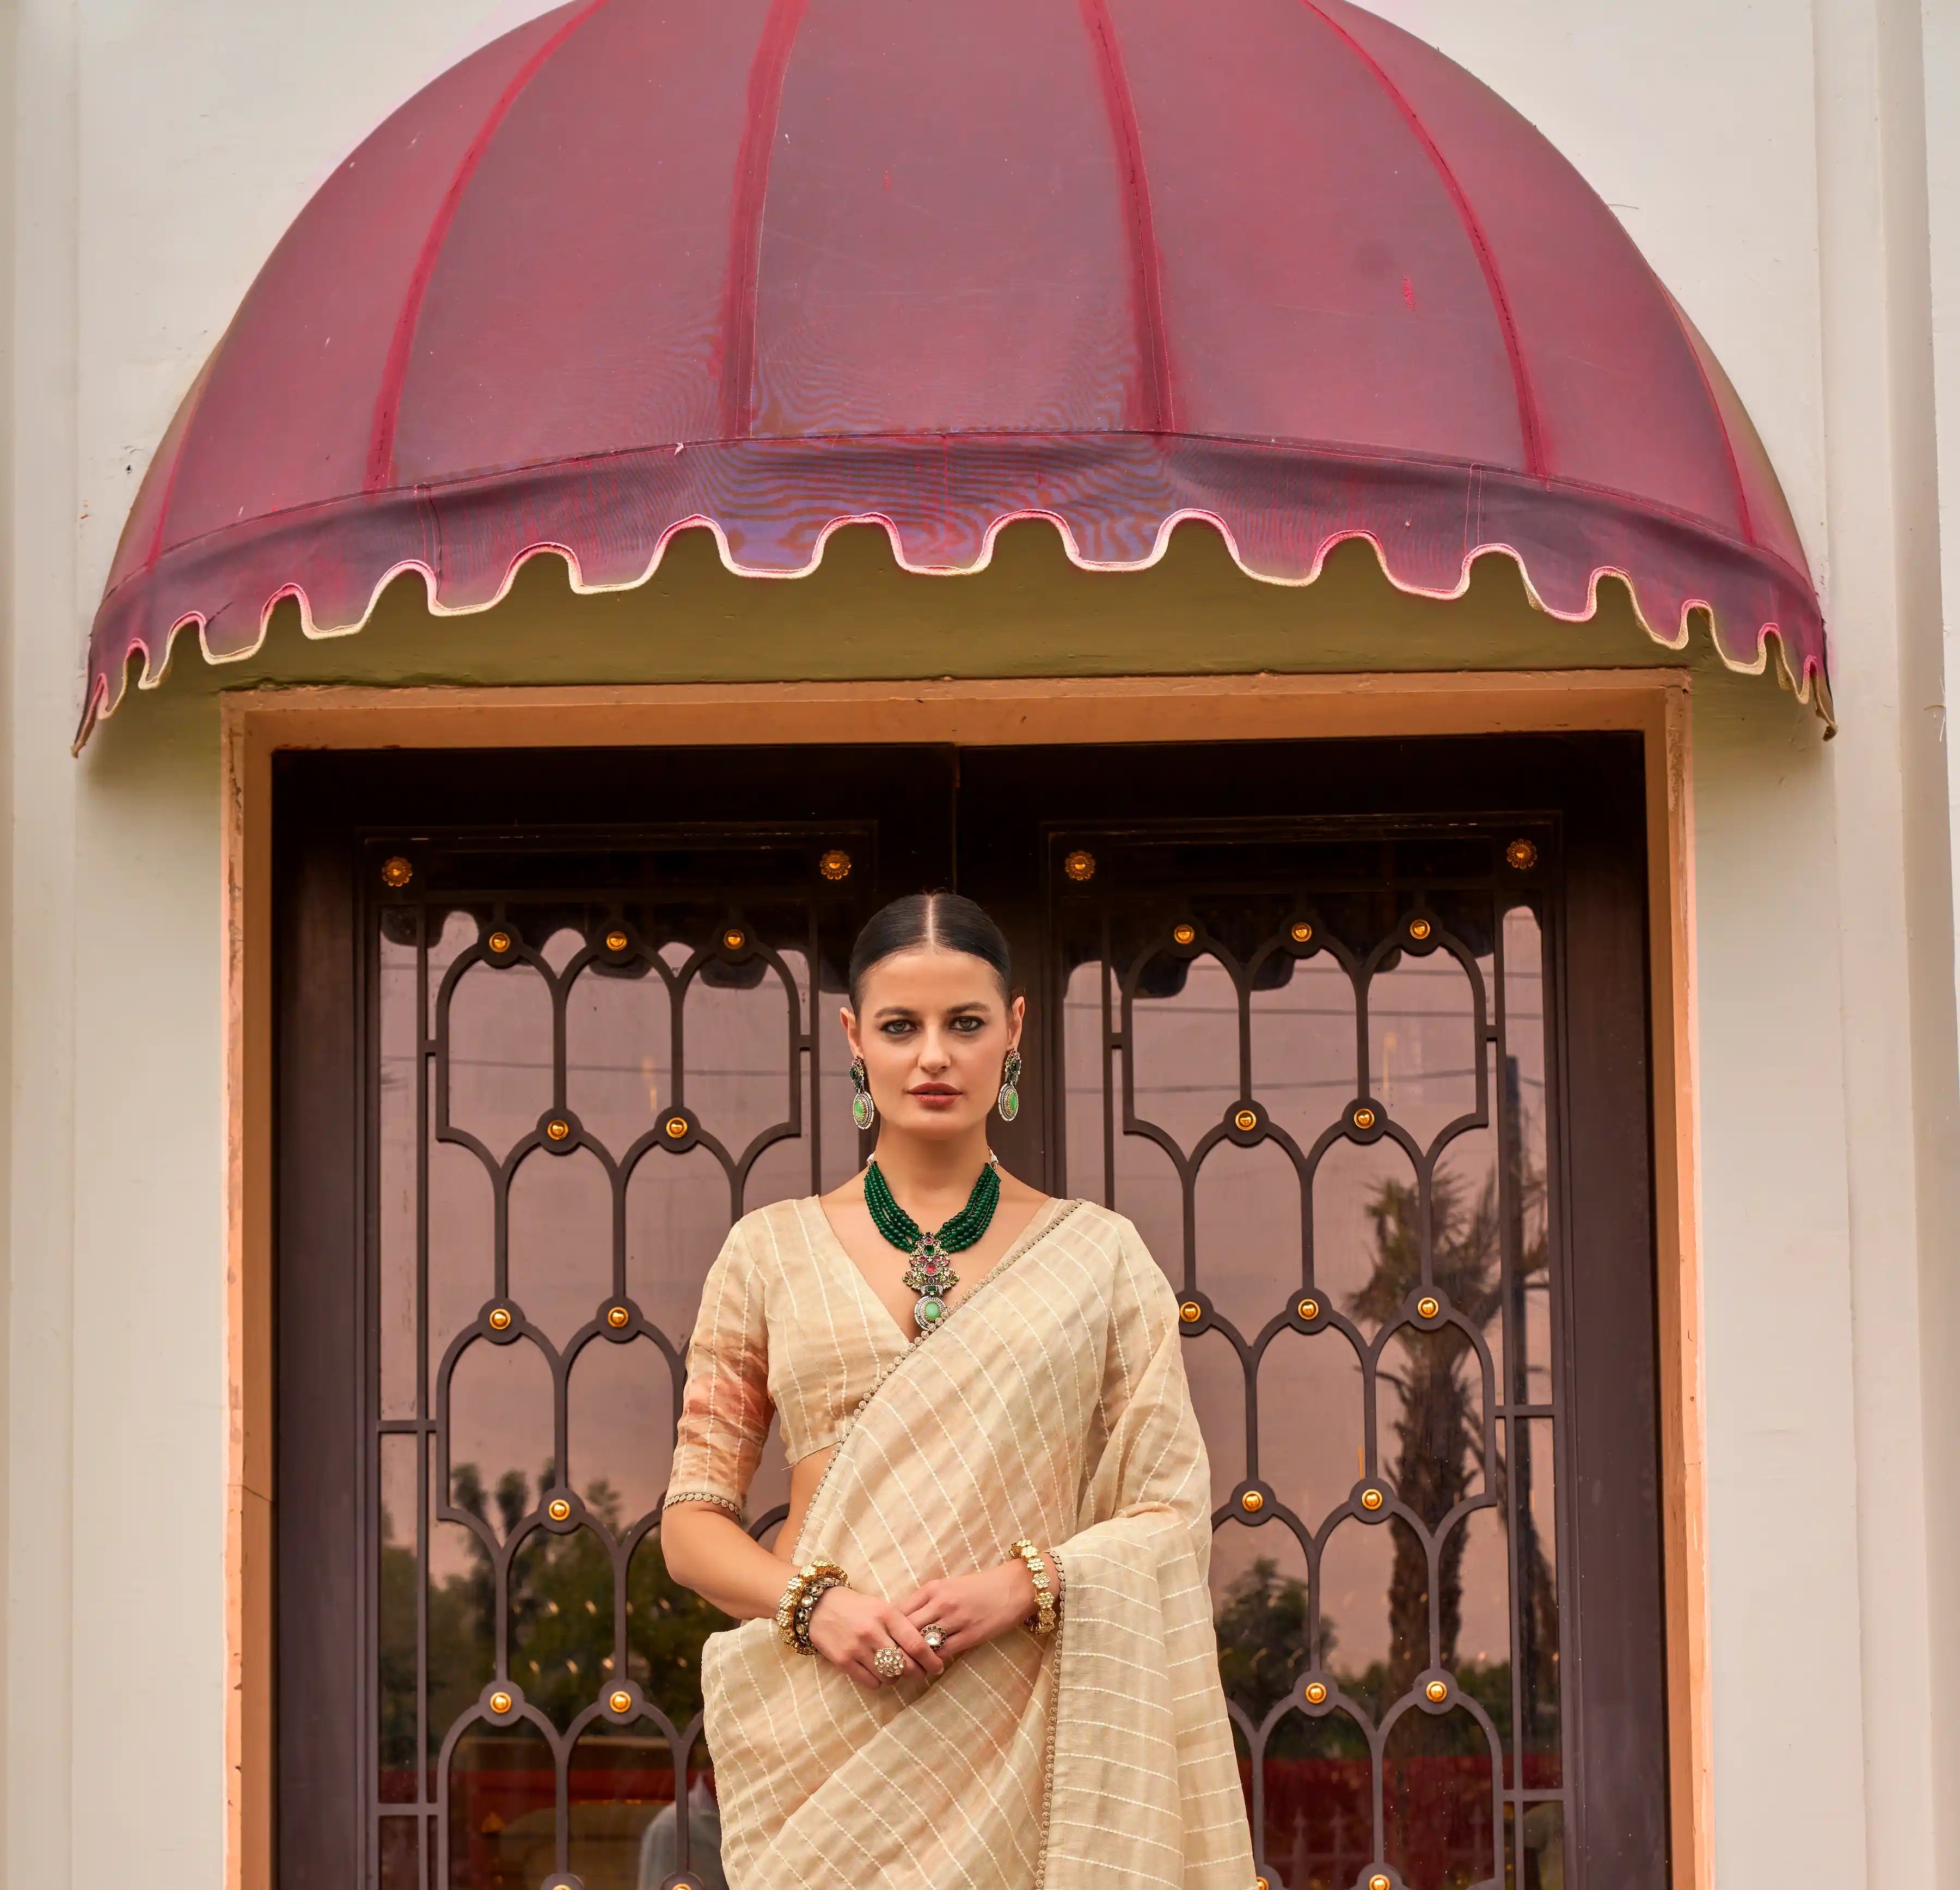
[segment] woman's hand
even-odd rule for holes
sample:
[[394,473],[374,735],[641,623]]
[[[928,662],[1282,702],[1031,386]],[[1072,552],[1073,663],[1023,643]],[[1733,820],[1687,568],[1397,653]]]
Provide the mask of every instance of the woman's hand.
[[819,1598],[809,1621],[809,1639],[818,1653],[870,1691],[875,1691],[884,1682],[871,1663],[879,1650],[893,1646],[908,1658],[908,1669],[934,1676],[943,1672],[943,1661],[925,1643],[912,1619],[889,1603],[842,1585],[829,1589]]
[[996,1568],[964,1576],[940,1578],[925,1584],[899,1604],[899,1612],[918,1628],[936,1622],[947,1634],[940,1652],[949,1657],[984,1643],[1026,1621],[1036,1611],[1032,1579],[1023,1561],[1017,1557]]

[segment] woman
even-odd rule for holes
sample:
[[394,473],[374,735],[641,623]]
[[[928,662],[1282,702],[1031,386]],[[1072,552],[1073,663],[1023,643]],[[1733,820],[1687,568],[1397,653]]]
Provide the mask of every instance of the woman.
[[[987,1145],[989,1112],[1015,1112],[1024,1001],[1012,994],[1006,940],[972,901],[942,892],[897,900],[871,919],[854,950],[845,1011],[861,1126],[878,1123],[877,1153],[864,1172],[829,1195],[763,1208],[736,1226],[705,1286],[662,1530],[670,1572],[744,1624],[707,1643],[702,1677],[730,1890],[818,1885],[883,1890],[1080,1890],[1093,1883],[1249,1890],[1254,1879],[1238,1770],[1218,1680],[1208,1589],[1209,1471],[1179,1355],[1176,1304],[1162,1273],[1128,1221],[1090,1203],[1052,1200],[998,1168]],[[792,1468],[784,1559],[752,1540],[739,1519],[774,1409]]]

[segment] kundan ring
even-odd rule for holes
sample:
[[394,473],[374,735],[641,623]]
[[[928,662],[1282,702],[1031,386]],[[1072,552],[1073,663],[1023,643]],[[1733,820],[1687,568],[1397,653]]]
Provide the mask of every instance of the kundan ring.
[[905,1657],[896,1647],[886,1646],[878,1650],[873,1655],[871,1663],[874,1671],[883,1679],[893,1680],[902,1677],[906,1669]]
[[947,1637],[946,1631],[940,1624],[934,1622],[926,1624],[921,1630],[921,1636],[928,1648],[936,1653],[941,1650]]

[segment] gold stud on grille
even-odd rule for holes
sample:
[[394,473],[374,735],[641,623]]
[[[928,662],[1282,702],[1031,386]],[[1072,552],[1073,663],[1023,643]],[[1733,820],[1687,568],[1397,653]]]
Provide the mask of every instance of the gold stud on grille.
[[1249,1133],[1258,1126],[1258,1118],[1255,1111],[1249,1107],[1237,1111],[1233,1118],[1235,1125],[1241,1132]]
[[1427,1684],[1424,1690],[1426,1696],[1432,1704],[1442,1704],[1448,1697],[1448,1686],[1440,1680],[1434,1680]]
[[1248,1490],[1242,1494],[1240,1500],[1242,1507],[1248,1514],[1256,1514],[1263,1508],[1264,1500],[1262,1494],[1256,1490]]
[[1321,1309],[1319,1303],[1315,1297],[1303,1297],[1298,1303],[1297,1309],[1300,1318],[1307,1322],[1319,1318]]
[[664,1125],[664,1132],[670,1139],[676,1141],[684,1138],[688,1133],[689,1125],[686,1118],[678,1115],[669,1118]]
[[1427,940],[1430,937],[1432,929],[1429,921],[1418,918],[1410,922],[1408,931],[1410,937],[1418,941]]
[[1365,1131],[1374,1127],[1377,1119],[1375,1110],[1364,1106],[1354,1109],[1351,1119],[1356,1129]]
[[1316,1706],[1324,1704],[1328,1698],[1328,1690],[1324,1683],[1316,1681],[1308,1684],[1304,1691],[1304,1696],[1309,1703]]
[[570,1503],[562,1497],[551,1501],[548,1507],[548,1514],[553,1521],[562,1522],[569,1519],[571,1511]]
[[1417,1311],[1421,1317],[1426,1319],[1434,1319],[1440,1311],[1439,1301],[1433,1297],[1426,1296],[1418,1301]]
[[493,1713],[501,1715],[510,1713],[514,1704],[513,1696],[507,1691],[499,1691],[492,1694],[488,1704]]
[[624,1305],[616,1305],[609,1308],[606,1316],[608,1324],[616,1329],[623,1328],[630,1322],[631,1315],[629,1309]]
[[746,943],[746,934],[739,928],[731,928],[724,931],[722,938],[723,945],[730,951],[739,950]]
[[628,1711],[632,1704],[632,1695],[623,1689],[615,1691],[610,1694],[608,1703],[611,1710],[616,1714],[622,1715]]
[[1385,1500],[1384,1494],[1379,1489],[1370,1488],[1363,1491],[1360,1500],[1363,1508],[1371,1512],[1380,1510]]
[[488,947],[493,953],[501,954],[508,952],[511,949],[512,938],[508,932],[500,930],[492,932],[486,940]]
[[399,889],[407,886],[412,880],[414,870],[412,863],[403,856],[392,856],[385,861],[381,869],[381,877],[385,884],[391,889]]
[[1203,1309],[1201,1305],[1195,1300],[1185,1300],[1180,1306],[1180,1318],[1186,1323],[1196,1323],[1203,1317]]
[[546,1134],[554,1142],[562,1142],[568,1138],[571,1132],[569,1123],[562,1118],[552,1119],[546,1124]]
[[1255,1878],[1255,1890],[1270,1890],[1269,1879],[1262,1875]]
[[1064,861],[1064,873],[1071,881],[1085,883],[1093,877],[1097,867],[1093,854],[1086,850],[1078,849],[1068,853]]
[[488,1317],[488,1322],[493,1329],[500,1332],[508,1329],[512,1323],[512,1313],[508,1307],[498,1306],[492,1310]]
[[1369,1890],[1392,1890],[1391,1880],[1385,1873],[1376,1873],[1369,1878]]
[[1306,921],[1297,921],[1290,927],[1290,936],[1295,943],[1303,944],[1311,941],[1314,935],[1314,929],[1312,924]]
[[622,953],[627,950],[630,942],[628,936],[623,930],[616,928],[606,934],[604,942],[606,950],[616,953]]
[[1180,923],[1173,928],[1172,937],[1179,946],[1188,946],[1195,942],[1196,937],[1196,928],[1189,923]]
[[1505,858],[1507,864],[1516,870],[1528,871],[1537,862],[1538,853],[1535,844],[1529,839],[1520,838],[1512,841],[1506,848]]
[[822,854],[819,863],[819,873],[823,878],[832,882],[840,882],[849,876],[852,866],[852,861],[848,853],[841,849],[831,849]]

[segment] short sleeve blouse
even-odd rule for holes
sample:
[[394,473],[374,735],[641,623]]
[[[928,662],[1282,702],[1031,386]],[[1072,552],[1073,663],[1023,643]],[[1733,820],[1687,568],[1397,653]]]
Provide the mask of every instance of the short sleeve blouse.
[[740,1516],[774,1417],[780,1424],[785,1457],[791,1465],[836,1443],[847,1420],[889,1365],[908,1349],[908,1341],[838,1240],[816,1198],[776,1203],[745,1216],[731,1230],[705,1281],[699,1313],[689,1348],[687,1376],[667,1502],[709,1502]]

